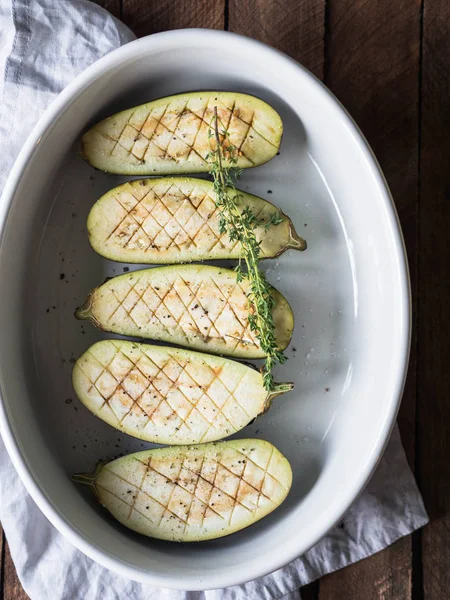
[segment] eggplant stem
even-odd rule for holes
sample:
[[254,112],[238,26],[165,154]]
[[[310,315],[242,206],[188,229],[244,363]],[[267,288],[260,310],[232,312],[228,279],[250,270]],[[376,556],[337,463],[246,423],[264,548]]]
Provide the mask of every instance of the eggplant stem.
[[72,481],[85,485],[96,491],[95,483],[101,471],[106,463],[102,462],[99,462],[96,467],[94,471],[90,473],[80,473],[71,475]]
[[268,411],[271,405],[274,398],[280,395],[293,390],[294,388],[294,382],[287,382],[285,383],[275,383],[272,391],[269,392],[266,399],[264,412]]
[[293,390],[294,388],[294,383],[292,382],[287,382],[285,383],[275,383],[274,386],[273,390],[268,394],[268,396],[271,400],[275,397],[282,394]]
[[291,222],[289,225],[289,240],[285,248],[288,249],[295,249],[301,251],[307,250],[307,242],[302,238],[298,235],[293,226]]
[[79,320],[86,320],[90,318],[90,309],[85,309],[82,307],[78,307],[75,312],[75,318]]
[[74,314],[76,319],[83,320],[89,320],[92,316],[91,310],[92,306],[92,298],[93,292],[91,292],[86,299],[83,305],[79,307],[77,307]]

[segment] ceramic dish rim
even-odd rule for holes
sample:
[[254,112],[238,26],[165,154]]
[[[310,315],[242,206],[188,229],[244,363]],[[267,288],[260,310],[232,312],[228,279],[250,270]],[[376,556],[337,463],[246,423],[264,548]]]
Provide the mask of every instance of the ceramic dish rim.
[[228,32],[203,29],[183,29],[154,34],[129,43],[115,50],[98,60],[75,78],[50,105],[31,132],[12,169],[5,187],[0,208],[0,236],[2,237],[16,191],[41,138],[70,106],[74,100],[86,91],[94,80],[124,61],[140,56],[143,51],[151,53],[157,50],[201,44],[220,48],[223,43],[237,42],[258,50],[269,59],[279,64],[280,68],[302,71],[303,75],[310,78],[320,94],[326,98],[358,144],[358,149],[371,170],[376,191],[383,199],[384,207],[388,216],[390,231],[396,250],[393,260],[398,263],[401,324],[402,338],[398,342],[402,360],[397,369],[395,380],[392,386],[392,396],[375,444],[370,453],[371,459],[341,499],[340,503],[309,539],[300,539],[295,553],[278,548],[270,565],[265,563],[244,572],[217,575],[205,573],[201,587],[196,587],[194,579],[183,576],[163,576],[131,566],[119,560],[85,539],[77,529],[67,521],[63,510],[52,503],[33,475],[9,421],[5,404],[0,393],[0,429],[6,448],[21,479],[40,509],[53,525],[76,547],[99,564],[128,578],[156,586],[178,589],[208,589],[240,584],[278,569],[292,561],[315,544],[334,526],[365,487],[376,467],[386,445],[395,422],[405,382],[409,357],[411,330],[411,296],[406,251],[395,206],[387,184],[376,159],[363,135],[347,112],[329,90],[305,68],[281,52],[253,39]]

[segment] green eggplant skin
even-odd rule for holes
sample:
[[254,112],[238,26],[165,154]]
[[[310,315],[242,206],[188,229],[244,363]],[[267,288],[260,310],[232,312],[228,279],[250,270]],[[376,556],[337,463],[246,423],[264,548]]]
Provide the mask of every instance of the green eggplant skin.
[[105,119],[86,132],[82,139],[82,154],[93,167],[111,173],[127,175],[161,175],[209,172],[211,165],[208,155],[215,144],[213,133],[214,111],[216,107],[219,121],[219,130],[227,130],[228,136],[224,143],[237,147],[237,168],[253,167],[267,162],[277,154],[281,140],[283,129],[281,118],[273,108],[263,101],[253,96],[232,92],[203,91],[186,93],[167,97],[125,110]]
[[[230,240],[228,232],[220,233],[219,221],[220,215],[213,183],[202,179],[183,177],[166,177],[130,181],[110,190],[95,203],[88,216],[87,227],[90,244],[97,253],[108,259],[120,262],[143,264],[173,264],[204,260],[237,259],[243,253],[240,242]],[[277,257],[288,249],[306,250],[306,242],[298,236],[290,219],[275,206],[259,197],[239,191],[229,190],[234,195],[238,194],[238,205],[242,211],[250,209],[259,222],[254,232],[260,244],[261,258]],[[266,224],[275,217],[282,219],[278,225],[271,225],[266,231]]]
[[81,402],[95,415],[117,429],[142,440],[169,445],[196,444],[220,440],[237,432],[267,410],[275,397],[293,389],[293,383],[276,384],[274,390],[269,392],[264,388],[262,373],[244,364],[226,358],[169,347],[149,345],[115,339],[100,341],[89,348],[74,364],[72,380],[74,389]]
[[[90,293],[84,305],[78,308],[75,313],[76,318],[89,320],[100,329],[126,336],[163,341],[210,353],[243,358],[261,358],[265,357],[255,331],[251,330],[248,317],[253,310],[248,297],[250,286],[248,278],[237,283],[236,271],[211,266],[194,264],[159,267],[130,272],[110,279]],[[272,313],[275,325],[275,340],[279,349],[284,350],[290,341],[294,327],[294,315],[287,301],[274,287],[272,292],[275,303]]]
[[199,542],[223,537],[250,526],[276,509],[284,500],[289,492],[292,482],[292,471],[287,459],[269,442],[257,439],[244,439],[202,445],[164,447],[135,453],[98,466],[94,473],[73,475],[73,480],[86,485],[93,491],[98,501],[112,516],[126,527],[148,537],[177,542]]

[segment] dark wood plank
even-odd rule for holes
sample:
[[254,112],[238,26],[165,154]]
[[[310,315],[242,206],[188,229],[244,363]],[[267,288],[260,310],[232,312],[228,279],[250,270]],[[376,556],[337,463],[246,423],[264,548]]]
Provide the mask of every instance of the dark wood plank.
[[318,600],[319,595],[319,591],[320,581],[318,580],[304,586],[300,590],[302,600]]
[[120,19],[121,15],[121,0],[94,0],[94,2],[104,8],[116,17]]
[[28,596],[24,591],[20,582],[17,576],[14,564],[12,561],[8,546],[3,533],[2,536],[2,562],[1,560],[2,575],[1,582],[2,580],[3,592],[2,600],[29,600]]
[[403,538],[383,551],[361,562],[345,568],[325,577],[320,580],[320,600],[324,598],[331,600],[396,600],[411,599],[412,587],[410,573],[410,555],[405,550],[405,544]]
[[323,78],[324,50],[325,0],[229,0],[229,30],[260,40],[286,53],[300,62],[314,73],[318,78]]
[[[329,0],[326,39],[325,81],[354,117],[377,155],[390,186],[400,216],[408,252],[414,299],[414,309],[416,311],[418,247],[417,225],[418,211],[418,90],[420,43],[420,0],[379,0],[373,3],[362,0]],[[411,537],[401,540],[385,551],[323,579],[320,584],[320,600],[343,599],[349,600],[374,599],[410,600],[412,591],[412,552]],[[414,464],[416,385],[416,342],[414,338],[408,379],[399,418],[402,437],[410,464]]]
[[223,29],[225,22],[225,0],[145,0],[122,0],[122,19],[139,37],[158,32],[173,29],[202,27],[206,28]]
[[4,599],[3,598],[3,594],[4,574],[4,549],[5,539],[1,524],[0,522],[0,598]]
[[421,203],[419,239],[421,248],[419,266],[420,306],[418,332],[420,350],[418,359],[419,381],[418,425],[419,429],[418,465],[419,484],[432,522],[422,531],[422,553],[424,596],[426,600],[440,600],[449,597],[450,581],[450,404],[448,391],[450,387],[448,324],[450,320],[450,288],[449,284],[450,244],[449,237],[450,223],[450,4],[447,0],[425,0],[423,22],[422,97],[420,180]]

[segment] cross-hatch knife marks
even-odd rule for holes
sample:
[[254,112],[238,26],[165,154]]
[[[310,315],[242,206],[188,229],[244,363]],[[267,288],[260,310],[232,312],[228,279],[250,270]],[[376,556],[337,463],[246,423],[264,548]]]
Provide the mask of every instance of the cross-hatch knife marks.
[[[212,182],[193,178],[175,177],[160,178],[130,181],[109,191],[96,202],[90,212],[87,223],[90,242],[95,251],[109,259],[125,262],[145,264],[156,264],[188,262],[199,260],[226,259],[239,258],[242,252],[240,242],[230,241],[228,232],[220,234],[219,221],[220,212],[216,205],[217,199]],[[255,196],[239,191],[238,203],[241,210],[250,209],[259,223],[254,231],[261,244],[261,257],[276,257],[289,248],[304,250],[307,243],[297,235],[290,219],[269,202]],[[266,231],[265,225],[276,215],[282,222]]]
[[99,467],[94,474],[73,476],[76,481],[87,484],[92,488],[101,504],[118,520],[127,527],[147,536],[174,541],[198,541],[222,537],[248,526],[270,513],[283,502],[289,491],[292,481],[292,471],[286,458],[272,445],[264,440],[245,439],[197,446],[161,448],[129,455]]
[[73,384],[76,394],[86,407],[102,420],[128,434],[147,441],[165,444],[193,444],[214,441],[232,435],[269,408],[274,397],[292,389],[294,384],[277,384],[274,392],[269,393],[265,390],[261,373],[243,364],[224,358],[161,346],[153,346],[120,340],[104,340],[93,345],[76,361],[73,372]]
[[210,128],[216,106],[222,127],[227,129],[229,142],[238,149],[238,168],[244,168],[263,164],[275,156],[280,144],[283,128],[281,119],[276,111],[263,101],[253,96],[231,92],[218,92],[205,91],[177,95],[164,98],[120,112],[98,123],[82,137],[83,153],[90,164],[99,169],[117,174],[147,175],[208,172],[210,167],[207,156],[210,149]]
[[[248,279],[237,284],[235,271],[202,265],[183,265],[149,269],[125,274],[111,279],[92,291],[84,305],[75,311],[77,318],[90,320],[101,329],[124,335],[170,342],[200,350],[239,357],[260,358],[264,356],[255,332],[250,329],[248,317],[252,310],[248,297],[249,289]],[[276,304],[272,312],[276,327],[278,348],[285,349],[290,340],[294,324],[293,313],[287,301],[277,290],[272,289]]]

